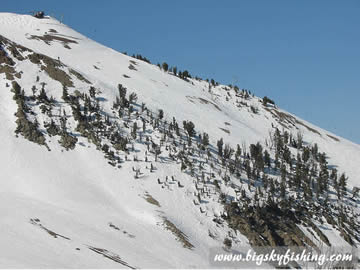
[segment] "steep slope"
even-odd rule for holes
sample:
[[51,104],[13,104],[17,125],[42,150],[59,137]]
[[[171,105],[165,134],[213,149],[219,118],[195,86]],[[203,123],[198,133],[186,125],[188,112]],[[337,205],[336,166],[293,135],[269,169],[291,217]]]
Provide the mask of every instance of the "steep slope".
[[[238,113],[239,108],[231,105],[235,104],[239,99],[232,94],[230,103],[225,101],[226,96],[223,90],[223,86],[216,87],[212,92],[208,94],[208,82],[192,80],[190,84],[178,78],[161,71],[156,66],[140,61],[136,61],[136,70],[129,69],[131,58],[99,44],[87,38],[55,20],[51,19],[45,20],[39,20],[30,16],[3,13],[1,20],[2,30],[2,35],[21,45],[56,59],[60,58],[61,62],[79,71],[92,81],[94,86],[103,89],[110,89],[104,93],[105,98],[112,102],[117,94],[116,87],[120,83],[136,93],[141,101],[146,103],[154,109],[163,109],[170,116],[174,116],[181,121],[190,120],[194,122],[199,130],[206,130],[209,126],[214,127],[209,131],[210,137],[216,138],[225,137],[226,142],[238,142],[240,138],[249,144],[264,140],[264,134],[268,133],[271,128],[271,123],[281,128],[275,120],[272,114],[264,110],[258,103],[258,99],[254,100],[255,105],[260,111],[259,115],[254,115],[248,112],[249,108],[239,109],[244,113]],[[355,183],[360,171],[358,154],[360,150],[360,146],[295,117],[305,125],[295,123],[295,127],[290,125],[290,129],[295,135],[298,129],[303,133],[305,141],[318,144],[321,150],[328,154],[331,162],[337,165],[342,170],[347,172],[351,181]],[[225,133],[218,128],[226,128],[225,122],[230,123],[229,133]],[[42,37],[46,35],[60,39],[52,38],[47,41],[36,37]],[[200,117],[209,113],[213,116],[209,119]],[[342,140],[340,145],[336,139]],[[124,78],[124,74],[131,78]],[[199,96],[205,100],[198,100]],[[216,108],[212,103],[217,104]],[[182,108],[186,104],[186,109]]]
[[[248,233],[246,226],[240,228],[222,215],[237,210],[224,208],[228,201],[241,201],[236,194],[245,188],[248,197],[253,199],[260,181],[251,181],[244,169],[238,178],[233,174],[227,174],[231,161],[220,162],[216,157],[216,144],[221,137],[235,149],[238,143],[244,152],[241,158],[244,163],[250,160],[245,153],[251,144],[262,143],[275,164],[275,130],[302,137],[305,146],[318,145],[319,152],[325,152],[329,169],[336,168],[339,173],[346,172],[348,184],[342,203],[356,212],[345,215],[358,223],[359,199],[351,200],[351,188],[358,185],[360,146],[317,127],[272,105],[264,106],[261,99],[223,85],[209,86],[208,82],[191,78],[182,79],[153,65],[116,52],[89,39],[51,18],[39,20],[30,16],[2,13],[0,17],[1,52],[0,59],[0,128],[2,169],[0,208],[2,219],[0,223],[2,234],[0,266],[12,267],[210,267],[209,253],[212,247],[222,247],[224,238],[232,238],[234,250],[246,250],[260,239]],[[346,230],[338,225],[311,219],[298,223],[299,232],[292,229],[297,241],[311,245],[328,241],[333,245],[357,244],[359,231]],[[183,121],[193,121],[197,132],[209,133],[211,157],[206,157],[206,152],[185,146],[190,142],[186,132],[180,129],[178,137],[173,138],[165,129],[173,130],[168,124],[175,123],[173,116],[182,125]],[[121,90],[138,95],[130,107],[121,105]],[[294,155],[305,152],[300,147],[289,150]],[[52,119],[57,130],[51,136],[49,128]],[[190,140],[193,146],[201,142],[197,136]],[[274,173],[269,169],[268,174],[280,179],[280,172]],[[159,109],[164,111],[164,119],[158,116]],[[29,122],[38,124],[36,133]],[[95,91],[92,97],[87,96],[90,88]],[[95,119],[89,128],[87,118]],[[336,203],[335,194],[327,198]],[[47,97],[40,98],[42,87]],[[139,130],[132,131],[135,122]],[[69,92],[64,98],[64,87]],[[83,111],[89,106],[89,114]],[[220,194],[226,194],[225,202]],[[298,224],[290,220],[288,225]],[[288,230],[281,227],[280,232]],[[252,230],[261,235],[261,231]],[[127,140],[124,147],[123,138]]]

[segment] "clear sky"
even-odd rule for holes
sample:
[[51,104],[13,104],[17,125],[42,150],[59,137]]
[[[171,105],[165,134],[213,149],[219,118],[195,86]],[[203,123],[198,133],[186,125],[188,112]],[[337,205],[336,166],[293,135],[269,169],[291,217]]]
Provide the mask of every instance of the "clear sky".
[[0,12],[9,12],[24,13],[34,10],[43,10],[59,19],[63,16],[64,23],[85,35],[105,45],[122,52],[126,51],[130,54],[139,53],[148,58],[154,63],[166,61],[170,65],[175,65],[180,69],[188,69],[192,75],[197,75],[203,78],[213,78],[223,84],[236,84],[241,88],[249,89],[258,96],[268,95],[282,108],[299,116],[319,126],[360,144],[360,0],[337,1],[305,0],[290,1],[271,0],[197,1],[133,0],[105,0],[101,1],[79,0],[50,1],[46,0],[1,0]]

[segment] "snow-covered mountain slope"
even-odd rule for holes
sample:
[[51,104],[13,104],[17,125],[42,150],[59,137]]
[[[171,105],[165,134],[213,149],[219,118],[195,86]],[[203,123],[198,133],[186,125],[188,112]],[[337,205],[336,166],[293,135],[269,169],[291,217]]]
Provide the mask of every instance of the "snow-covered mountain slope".
[[[136,70],[129,69],[130,61],[134,59],[95,42],[53,19],[40,20],[31,16],[3,13],[0,19],[1,34],[11,40],[35,51],[49,56],[62,62],[83,74],[92,81],[95,87],[109,90],[103,93],[104,97],[110,101],[114,100],[117,93],[117,85],[121,83],[137,94],[140,100],[155,109],[163,109],[170,117],[174,116],[181,121],[190,120],[194,122],[198,130],[208,130],[211,139],[223,137],[228,143],[240,143],[245,140],[247,144],[264,141],[264,137],[271,129],[271,123],[282,128],[273,118],[272,114],[264,110],[258,103],[257,97],[253,102],[260,111],[259,116],[250,113],[248,108],[239,110],[239,108],[231,105],[236,103],[237,98],[231,92],[230,102],[225,101],[226,96],[221,86],[214,88],[211,95],[208,91],[208,82],[191,80],[192,85],[178,78],[162,71],[157,67],[136,59]],[[346,171],[349,176],[349,181],[356,185],[360,170],[360,146],[300,119],[293,116],[305,125],[298,124],[290,129],[295,135],[299,129],[303,134],[306,142],[318,144],[320,149],[329,155],[330,161],[338,166],[340,171]],[[55,39],[47,43],[32,37],[48,35],[66,39],[64,41]],[[223,132],[220,128],[228,129],[230,133]],[[312,133],[307,126],[316,131]],[[69,44],[70,50],[63,45]],[[124,78],[125,74],[131,78]],[[210,114],[212,117],[203,117]],[[286,111],[279,109],[280,113]],[[332,136],[341,141],[334,140]],[[230,123],[229,127],[224,123]],[[105,106],[112,103],[108,102]]]
[[[94,103],[101,112],[99,118],[107,116],[110,128],[98,128],[96,135],[115,126],[122,130],[136,122],[140,130],[144,114],[140,104],[145,103],[149,112],[157,113],[161,109],[168,124],[174,117],[182,125],[183,121],[193,121],[197,132],[209,134],[211,149],[214,157],[217,141],[221,138],[235,149],[238,143],[246,152],[250,145],[259,142],[270,152],[271,158],[275,160],[274,143],[270,138],[276,128],[294,135],[301,134],[305,145],[318,145],[319,151],[326,153],[329,167],[349,176],[347,190],[360,185],[360,146],[320,128],[274,106],[264,106],[261,99],[253,96],[245,97],[243,93],[225,85],[209,86],[208,82],[191,78],[184,80],[158,67],[117,52],[93,41],[51,18],[39,19],[26,15],[0,13],[1,54],[0,59],[0,137],[1,143],[0,218],[0,267],[48,267],[105,268],[126,267],[143,268],[172,267],[211,267],[209,256],[211,248],[221,247],[225,238],[231,237],[234,250],[246,251],[250,246],[249,236],[236,230],[225,222],[213,222],[225,212],[218,192],[209,185],[197,182],[202,176],[179,168],[182,162],[171,158],[171,148],[169,140],[150,117],[143,132],[138,133],[128,146],[132,151],[114,150],[118,163],[114,162],[104,144],[111,145],[111,139],[107,138],[97,145],[76,128],[79,121],[74,116],[74,100],[63,98],[63,84],[70,94],[85,102],[78,106],[84,108],[86,102]],[[24,92],[26,104],[24,108],[27,119],[37,124],[46,141],[38,145],[23,138],[24,128],[16,137],[14,131],[19,128],[17,112],[21,106],[11,90],[15,80]],[[220,183],[220,192],[236,198],[236,187],[220,181],[225,169],[213,159],[213,167],[205,154],[191,150],[194,163],[204,167]],[[136,93],[138,102],[133,104],[134,110],[142,114],[123,121],[114,107],[119,95],[118,83],[127,88],[128,93]],[[67,151],[59,144],[60,135],[49,136],[46,124],[55,116],[58,125],[64,117],[67,132],[77,139],[75,149]],[[348,245],[349,241],[345,241],[341,230],[325,222],[321,230],[332,245]],[[164,148],[158,155],[151,155],[145,140],[146,136]],[[56,101],[40,103],[33,97],[33,85],[37,96],[43,87],[48,97]],[[313,235],[312,231],[299,226],[305,235],[316,244],[323,242]],[[96,89],[97,98],[88,102],[82,95],[88,93],[91,86]],[[176,142],[180,149],[187,142],[185,135]],[[351,202],[347,202],[358,213],[359,199]],[[249,197],[256,188],[249,187]],[[290,149],[295,156],[300,150]],[[170,155],[164,155],[169,147]],[[249,180],[243,175],[243,183]],[[358,243],[354,235],[354,244]]]

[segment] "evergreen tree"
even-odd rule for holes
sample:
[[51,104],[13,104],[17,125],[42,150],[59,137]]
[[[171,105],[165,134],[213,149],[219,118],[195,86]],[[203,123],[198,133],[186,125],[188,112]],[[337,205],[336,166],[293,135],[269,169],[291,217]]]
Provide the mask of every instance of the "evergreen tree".
[[62,98],[65,102],[69,101],[69,97],[68,90],[66,86],[67,85],[63,85],[63,89]]
[[226,144],[223,152],[223,157],[226,159],[230,159],[234,151],[230,146],[229,144]]
[[127,89],[128,88],[126,88],[120,84],[118,84],[119,95],[120,105],[122,107],[128,108],[130,104],[129,103],[129,102],[126,97]]
[[191,137],[195,136],[196,132],[195,134],[195,124],[194,126],[193,122],[189,121],[183,121],[183,126],[186,131],[187,132],[189,137]]
[[145,119],[142,119],[142,127],[144,133],[146,130],[146,124]]
[[96,95],[96,91],[95,87],[91,86],[89,90],[89,94],[91,98],[95,99]]
[[305,164],[309,159],[310,157],[310,149],[308,147],[304,147],[306,148],[303,148],[302,159]]
[[239,159],[241,156],[241,148],[239,144],[237,144],[237,147],[235,155],[235,160],[239,160]]
[[183,160],[181,163],[181,171],[184,171],[187,167],[184,162]]
[[158,112],[158,117],[160,120],[163,119],[164,115],[164,113],[162,109],[160,109],[158,110],[159,114]]
[[283,158],[291,167],[292,162],[290,149],[285,145],[283,151]]
[[223,155],[223,140],[221,137],[221,139],[217,141],[218,154],[221,158]]
[[137,134],[137,122],[134,122],[131,134],[134,140],[135,138],[136,140]]
[[286,190],[285,181],[281,181],[280,186],[280,197],[284,199],[286,195]]
[[271,164],[271,160],[270,155],[266,149],[264,152],[264,162],[267,166],[268,167],[270,168]]
[[300,149],[302,148],[303,144],[303,134],[299,131],[297,134],[297,148]]
[[162,64],[162,68],[166,73],[168,70],[168,64],[165,62],[163,62]]
[[35,95],[37,91],[37,89],[35,85],[33,85],[31,89],[33,94],[34,99],[35,97]]
[[201,142],[204,147],[207,147],[209,144],[209,136],[208,134],[204,132],[202,137],[201,138]]
[[315,160],[317,160],[318,150],[318,145],[315,143],[312,148],[311,150],[312,156],[313,156]]
[[347,180],[348,179],[345,175],[345,173],[342,173],[342,174],[339,179],[339,185],[341,192],[342,197],[344,196],[346,192]]
[[136,93],[132,92],[129,96],[129,103],[133,103],[137,101],[137,97],[138,98]]
[[255,161],[255,165],[259,170],[263,170],[264,168],[264,161],[262,153],[262,147],[260,143],[259,142],[255,145],[256,144],[251,144],[250,147],[250,152],[251,158]]
[[191,79],[190,73],[186,70],[184,71],[183,71],[182,75],[184,79],[188,78],[189,76]]
[[42,102],[49,102],[49,100],[46,93],[44,88],[43,87],[40,91],[38,98],[39,101]]

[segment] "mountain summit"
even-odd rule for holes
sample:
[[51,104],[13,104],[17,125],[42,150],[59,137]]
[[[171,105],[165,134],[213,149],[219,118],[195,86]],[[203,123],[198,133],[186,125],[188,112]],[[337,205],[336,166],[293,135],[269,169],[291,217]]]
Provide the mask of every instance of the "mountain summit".
[[263,246],[356,247],[360,242],[359,204],[360,146],[303,120],[279,108],[270,97],[259,98],[246,89],[202,79],[167,65],[156,66],[140,55],[132,57],[115,51],[91,40],[49,16],[40,19],[27,15],[0,13],[0,118],[1,160],[0,233],[0,267],[31,268],[205,268],[213,266],[211,259],[212,250],[223,249],[246,253],[250,247]]

